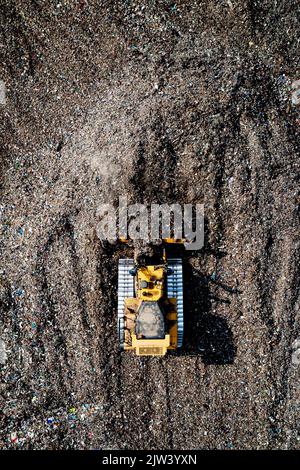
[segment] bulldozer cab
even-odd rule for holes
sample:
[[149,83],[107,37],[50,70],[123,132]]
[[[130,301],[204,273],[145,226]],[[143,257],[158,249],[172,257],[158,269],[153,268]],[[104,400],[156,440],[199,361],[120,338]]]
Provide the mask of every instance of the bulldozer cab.
[[183,334],[183,297],[182,274],[182,260],[178,258],[164,259],[160,260],[160,264],[138,264],[132,259],[119,259],[118,289],[118,327],[119,345],[121,350],[132,350],[138,355],[165,355],[168,350],[176,350],[182,346]]

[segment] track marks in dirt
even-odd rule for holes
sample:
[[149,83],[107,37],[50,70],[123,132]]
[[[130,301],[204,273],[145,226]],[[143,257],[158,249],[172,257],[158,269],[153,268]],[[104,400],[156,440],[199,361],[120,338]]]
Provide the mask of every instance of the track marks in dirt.
[[[75,246],[73,226],[67,217],[63,217],[58,223],[57,228],[50,235],[46,244],[39,254],[37,270],[40,284],[41,315],[40,334],[40,345],[44,350],[45,359],[49,384],[48,394],[60,402],[60,395],[66,395],[71,403],[74,399],[89,395],[91,384],[85,380],[86,370],[91,370],[89,355],[88,318],[79,264]],[[59,295],[63,289],[64,296]]]

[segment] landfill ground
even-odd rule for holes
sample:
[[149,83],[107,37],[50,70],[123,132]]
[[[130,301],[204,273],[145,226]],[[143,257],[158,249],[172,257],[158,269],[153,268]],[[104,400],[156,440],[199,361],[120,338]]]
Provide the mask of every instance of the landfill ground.
[[[299,81],[299,4],[295,1],[148,1],[1,1],[0,10],[0,130],[1,173],[0,370],[0,449],[300,449],[300,320],[299,167],[300,119],[298,93]],[[185,332],[183,353],[158,358],[119,353],[116,328],[118,259],[130,252],[130,246],[102,244],[97,236],[97,207],[105,201],[117,205],[119,195],[127,195],[129,202],[205,204],[205,244],[202,250],[185,252]]]

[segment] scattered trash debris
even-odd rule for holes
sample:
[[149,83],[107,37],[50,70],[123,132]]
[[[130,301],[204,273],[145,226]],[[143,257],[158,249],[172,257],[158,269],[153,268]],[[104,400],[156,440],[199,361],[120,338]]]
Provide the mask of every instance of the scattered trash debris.
[[[297,289],[297,132],[299,128],[299,81],[296,76],[298,29],[294,9],[270,5],[240,5],[233,0],[184,7],[178,2],[159,2],[159,9],[150,2],[122,2],[121,8],[110,5],[99,9],[85,1],[84,12],[59,0],[61,7],[56,8],[57,2],[45,2],[42,15],[36,15],[34,2],[13,2],[14,8],[5,8],[4,37],[10,38],[5,47],[5,84],[0,80],[0,105],[4,159],[3,183],[5,212],[2,217],[1,320],[0,369],[5,400],[0,403],[4,426],[0,440],[2,447],[57,448],[104,447],[119,448],[180,446],[184,448],[244,448],[299,447],[298,424],[300,346],[290,350],[296,332],[287,321],[297,315],[291,300]],[[128,248],[102,248],[94,235],[94,210],[98,202],[115,201],[122,192],[133,202],[205,201],[207,237],[205,249],[186,258],[188,290],[188,326],[183,357],[162,361],[120,357],[116,351],[114,325],[116,282],[115,259]],[[242,292],[239,298],[212,284],[219,279],[230,284],[237,280]],[[269,412],[276,418],[272,426],[283,427],[274,441],[270,435]],[[207,377],[201,382],[200,363],[207,364]],[[274,240],[265,251],[265,242],[274,229]],[[71,136],[68,146],[60,142],[65,132]],[[218,293],[220,301],[210,299],[210,287]],[[281,340],[274,329],[284,325]],[[243,313],[242,322],[235,321],[238,311]],[[221,253],[220,244],[226,244],[226,256]],[[232,304],[221,302],[226,293]],[[208,399],[210,407],[201,409]],[[62,12],[54,19],[54,10]]]
[[69,408],[68,413],[71,414],[75,414],[76,412],[76,408],[72,407],[73,408]]
[[10,435],[10,439],[12,443],[18,443],[18,437],[17,432],[12,432]]
[[1,338],[0,341],[0,364],[3,365],[6,363],[7,359],[7,355],[6,350],[5,343]]
[[18,381],[21,377],[21,373],[17,371],[18,372],[13,372],[8,374],[6,378],[6,381],[9,383],[14,383]]
[[[78,417],[77,416],[77,411],[75,407],[71,407],[70,409],[69,407],[68,414],[68,421],[72,422],[77,421]],[[71,427],[73,427],[74,423],[71,423]]]
[[52,416],[48,418],[47,419],[47,425],[48,425],[50,429],[54,430],[57,429],[60,425],[60,421],[59,419]]

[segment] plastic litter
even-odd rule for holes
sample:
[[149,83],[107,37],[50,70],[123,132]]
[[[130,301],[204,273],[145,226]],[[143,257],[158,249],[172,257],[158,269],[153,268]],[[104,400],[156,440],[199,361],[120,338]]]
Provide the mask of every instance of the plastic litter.
[[7,356],[5,344],[3,340],[1,338],[0,341],[0,364],[4,365],[5,364],[7,360]]

